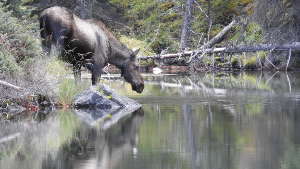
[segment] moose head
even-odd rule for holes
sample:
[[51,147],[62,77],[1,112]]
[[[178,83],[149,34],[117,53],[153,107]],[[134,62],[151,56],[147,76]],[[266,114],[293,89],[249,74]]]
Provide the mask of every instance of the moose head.
[[144,81],[139,71],[138,70],[138,66],[135,64],[136,60],[136,55],[138,54],[139,50],[140,49],[134,49],[132,52],[131,50],[130,61],[121,68],[121,74],[127,82],[131,84],[133,90],[139,93],[143,93],[142,92],[144,88]]

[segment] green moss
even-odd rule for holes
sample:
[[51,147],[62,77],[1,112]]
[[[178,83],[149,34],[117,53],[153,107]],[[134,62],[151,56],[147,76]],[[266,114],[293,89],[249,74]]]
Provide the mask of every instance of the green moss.
[[248,69],[255,69],[257,65],[257,58],[254,56],[252,56],[248,58],[245,60],[245,68]]
[[256,69],[259,65],[260,60],[262,62],[266,56],[266,54],[265,54],[266,52],[257,52],[257,54],[253,56],[248,57],[243,59],[244,67],[247,69]]
[[231,64],[233,68],[239,68],[240,66],[240,62],[238,57],[233,57],[231,61]]

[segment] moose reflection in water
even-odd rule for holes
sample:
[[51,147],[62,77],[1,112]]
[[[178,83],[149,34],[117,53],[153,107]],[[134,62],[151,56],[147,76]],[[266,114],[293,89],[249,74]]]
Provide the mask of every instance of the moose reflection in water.
[[95,85],[101,75],[102,69],[105,66],[109,63],[118,67],[121,71],[121,73],[125,80],[131,84],[133,90],[140,93],[144,90],[144,81],[135,64],[136,56],[139,50],[132,51],[123,44],[117,40],[101,21],[93,19],[84,20],[79,18],[66,8],[60,7],[51,7],[43,11],[40,16],[40,24],[42,43],[43,48],[45,52],[50,53],[53,43],[59,49],[60,55],[63,60],[72,64],[75,79],[78,80],[81,78],[81,67],[85,67],[91,71],[92,75],[92,84]]
[[75,133],[75,137],[67,143],[61,146],[57,154],[54,156],[50,153],[43,159],[42,164],[42,169],[62,169],[85,168],[97,168],[106,169],[115,168],[121,162],[123,158],[126,154],[135,153],[137,152],[137,136],[139,127],[142,123],[144,114],[143,109],[138,109],[132,116],[113,127],[104,132],[101,131],[95,128],[82,127]]

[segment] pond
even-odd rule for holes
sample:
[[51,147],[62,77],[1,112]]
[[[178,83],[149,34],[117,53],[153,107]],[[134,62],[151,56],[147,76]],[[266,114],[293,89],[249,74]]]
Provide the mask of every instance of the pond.
[[215,74],[211,73],[186,76],[180,75],[145,75],[146,85],[145,91],[140,95],[130,91],[130,86],[122,81],[106,79],[102,81],[108,84],[115,90],[120,93],[136,100],[143,105],[142,109],[105,131],[88,125],[80,120],[72,110],[58,110],[42,118],[30,118],[17,122],[1,122],[0,145],[0,169],[127,169],[235,169],[291,169],[300,168],[300,106],[300,73],[262,73],[243,73],[235,74],[219,73]]

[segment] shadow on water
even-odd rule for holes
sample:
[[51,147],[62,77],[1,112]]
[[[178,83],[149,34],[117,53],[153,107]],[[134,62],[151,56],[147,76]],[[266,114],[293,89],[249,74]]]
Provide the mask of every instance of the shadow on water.
[[115,79],[114,81],[104,80],[103,82],[108,84],[118,92],[135,99],[143,104],[143,109],[120,122],[112,128],[104,131],[98,128],[87,125],[74,113],[70,111],[60,111],[43,116],[39,120],[26,119],[19,122],[6,122],[0,123],[1,132],[0,139],[6,136],[7,140],[0,141],[0,169],[7,169],[94,169],[98,168],[121,169],[194,169],[198,168],[205,169],[253,169],[290,169],[299,168],[300,154],[300,135],[298,131],[300,127],[300,73],[257,73],[249,74],[244,73],[240,74],[206,74],[186,76],[171,75],[149,76],[145,77],[146,88],[142,95],[131,93],[129,85]]

